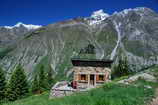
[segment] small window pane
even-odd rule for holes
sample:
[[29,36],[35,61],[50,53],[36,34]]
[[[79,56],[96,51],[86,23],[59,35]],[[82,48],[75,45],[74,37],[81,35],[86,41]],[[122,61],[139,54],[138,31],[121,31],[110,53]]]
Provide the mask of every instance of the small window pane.
[[100,81],[104,81],[104,75],[99,75],[99,79]]
[[81,76],[81,80],[86,80],[86,75],[82,74]]

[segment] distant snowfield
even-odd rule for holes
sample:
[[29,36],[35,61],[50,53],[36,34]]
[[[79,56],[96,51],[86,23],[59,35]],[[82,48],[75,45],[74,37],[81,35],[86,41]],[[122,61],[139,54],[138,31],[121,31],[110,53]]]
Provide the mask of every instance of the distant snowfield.
[[37,29],[42,27],[42,25],[38,25],[28,24],[23,24],[22,22],[18,22],[16,25],[12,26],[4,26],[5,28],[10,29],[11,29],[22,26],[28,29],[28,30]]

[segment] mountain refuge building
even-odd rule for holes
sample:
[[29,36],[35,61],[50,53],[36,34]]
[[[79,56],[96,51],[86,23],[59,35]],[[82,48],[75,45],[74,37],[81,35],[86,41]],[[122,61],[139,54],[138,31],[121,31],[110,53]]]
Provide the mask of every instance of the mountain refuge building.
[[73,79],[70,85],[70,81],[64,81],[58,82],[52,87],[50,95],[50,98],[57,97],[61,97],[70,95],[74,93],[74,92],[81,91],[87,91],[87,89],[92,88],[94,88],[105,83],[106,82],[110,81],[111,71],[111,69],[110,68],[113,61],[111,60],[107,60],[89,59],[71,59],[72,65],[73,63],[73,69],[72,67],[73,73]]
[[114,62],[111,60],[107,60],[91,59],[71,59],[73,66],[73,88],[76,89],[84,89],[91,88],[104,84],[104,83],[109,81],[111,76],[111,64]]

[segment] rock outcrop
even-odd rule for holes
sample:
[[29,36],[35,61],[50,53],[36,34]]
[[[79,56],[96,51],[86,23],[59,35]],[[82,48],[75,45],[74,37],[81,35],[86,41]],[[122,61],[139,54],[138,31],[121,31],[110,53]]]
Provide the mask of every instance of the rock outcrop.
[[142,73],[135,75],[130,77],[130,78],[119,81],[118,82],[118,83],[129,84],[138,80],[138,79],[142,79],[146,81],[153,82],[157,82],[157,80],[153,75],[146,73]]

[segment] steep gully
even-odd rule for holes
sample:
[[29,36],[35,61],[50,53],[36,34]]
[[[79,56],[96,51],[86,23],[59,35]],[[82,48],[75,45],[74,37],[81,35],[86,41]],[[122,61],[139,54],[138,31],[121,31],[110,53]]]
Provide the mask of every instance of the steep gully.
[[110,58],[111,60],[114,59],[114,58],[116,54],[116,52],[121,41],[121,32],[119,28],[121,25],[121,23],[117,23],[116,21],[113,21],[113,23],[115,26],[115,28],[117,32],[118,38],[117,43],[111,54]]

